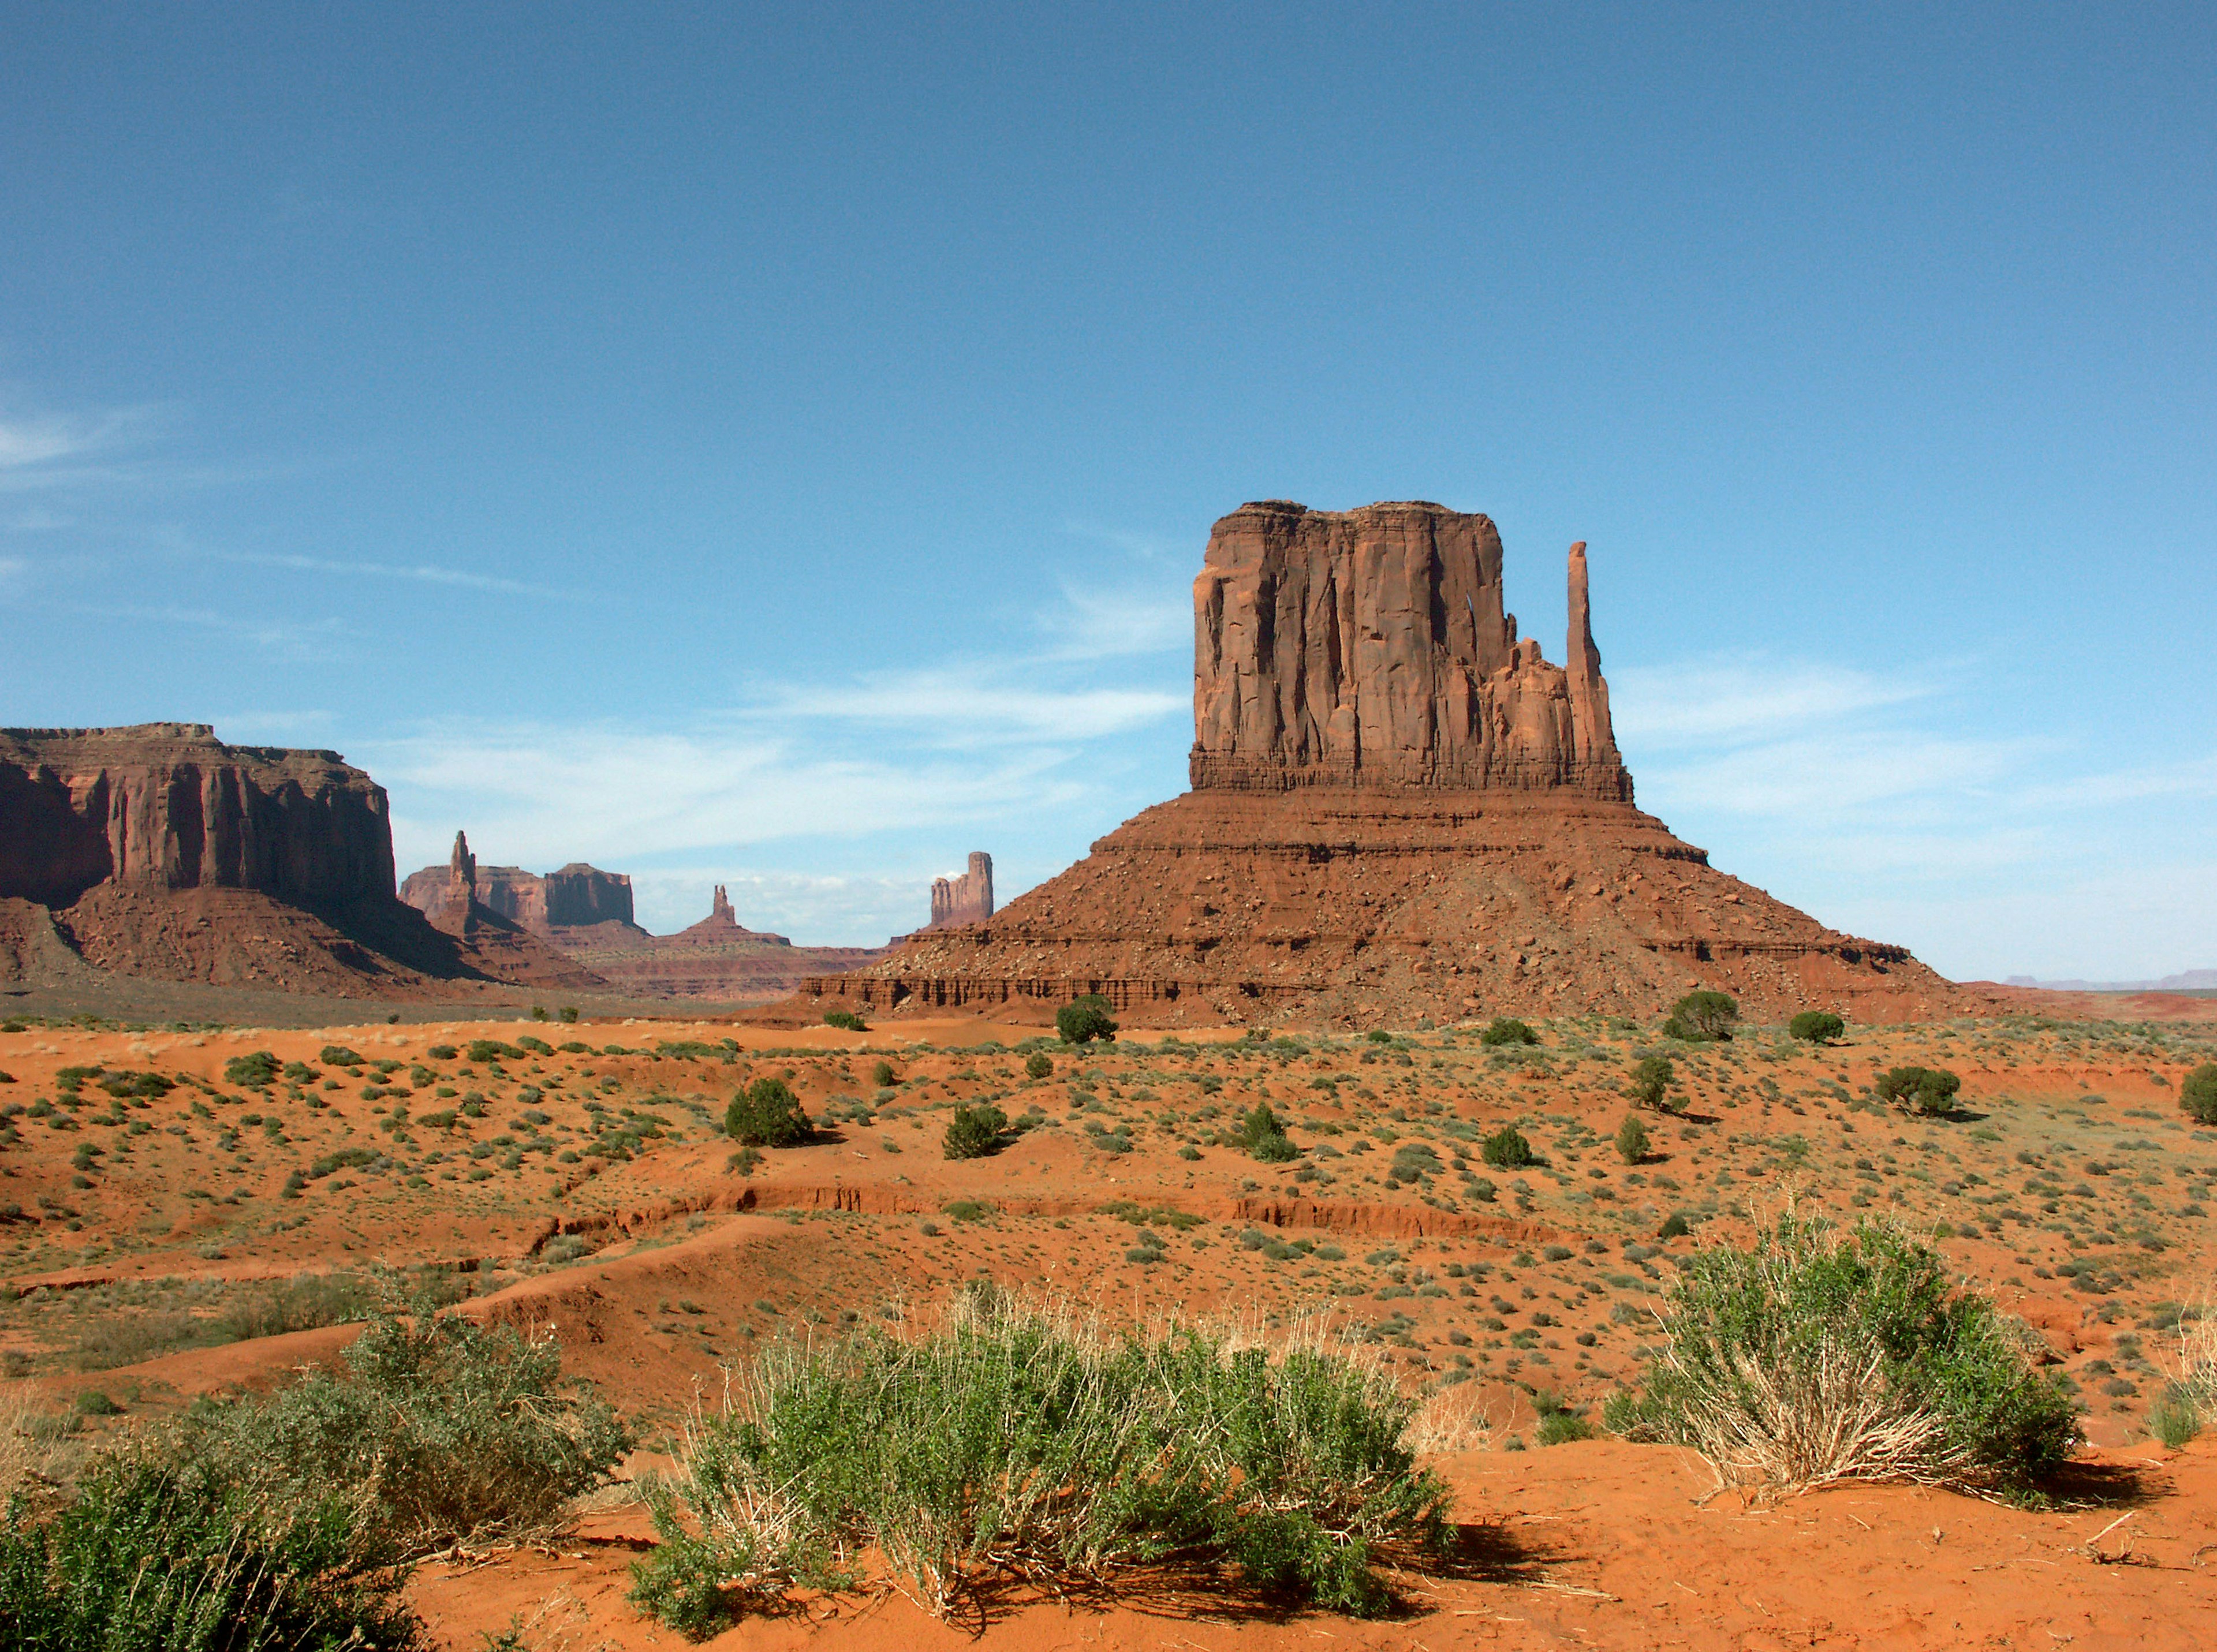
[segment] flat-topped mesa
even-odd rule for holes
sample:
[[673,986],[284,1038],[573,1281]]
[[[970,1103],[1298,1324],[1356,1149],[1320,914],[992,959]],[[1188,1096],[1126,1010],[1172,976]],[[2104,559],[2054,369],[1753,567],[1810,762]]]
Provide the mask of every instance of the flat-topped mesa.
[[227,745],[206,724],[167,723],[110,728],[0,730],[0,895],[65,907],[99,884],[150,889],[234,888],[258,891],[298,906],[323,911],[392,897],[393,875],[386,793],[332,751]]
[[1614,739],[1598,651],[1591,638],[1584,542],[1571,549],[1568,667],[1549,664],[1504,609],[1501,539],[1490,519],[1423,502],[1375,504],[1343,514],[1267,501],[1246,505],[1215,523],[1195,586],[1195,740],[1189,770],[1194,789],[1281,790],[1306,786],[1570,791],[1605,800],[1630,802],[1633,786]]
[[991,856],[985,852],[971,852],[967,858],[967,872],[956,877],[936,878],[931,888],[929,929],[937,930],[985,922],[994,915]]

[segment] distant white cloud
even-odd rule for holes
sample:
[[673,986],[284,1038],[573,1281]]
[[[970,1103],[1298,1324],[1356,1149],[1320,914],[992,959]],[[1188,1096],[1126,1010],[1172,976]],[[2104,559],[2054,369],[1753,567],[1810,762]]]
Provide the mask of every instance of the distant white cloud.
[[1063,606],[1039,617],[1038,629],[1050,639],[1052,657],[1071,660],[1099,659],[1184,651],[1192,646],[1193,619],[1189,595],[1133,586],[1097,589],[1065,586]]
[[1143,726],[1184,709],[1184,698],[1164,690],[1125,687],[1057,687],[1043,681],[1021,664],[960,663],[916,671],[875,675],[849,683],[779,688],[751,705],[744,714],[755,720],[817,719],[905,728],[925,744],[950,747],[1094,738]]
[[1966,718],[1936,683],[1884,677],[1827,664],[1755,656],[1612,673],[1612,708],[1642,802],[1726,867],[1842,928],[1908,944],[1946,974],[1990,978],[2021,974],[2148,978],[2212,962],[2217,895],[2205,872],[2174,865],[2206,799],[2217,797],[2217,752],[2140,767],[2104,767],[2102,753],[2057,736],[1985,739],[1961,733]]
[[155,416],[151,409],[132,407],[83,415],[0,413],[0,491],[25,491],[59,486],[102,473],[97,467],[88,469],[91,461],[145,436]]
[[306,659],[328,652],[346,629],[337,618],[298,620],[209,609],[105,603],[65,605],[61,610],[103,620],[128,619],[151,622],[161,626],[207,630],[240,638],[286,657]]
[[1881,676],[1821,663],[1774,660],[1757,656],[1609,670],[1614,719],[1621,741],[1659,746],[1734,743],[1791,732],[1800,734],[1878,709],[1905,705],[1931,697],[1934,686],[1912,677]]
[[404,564],[330,559],[302,555],[218,552],[213,559],[234,564],[353,576],[405,580],[425,583],[560,600],[576,600],[583,595],[522,581],[424,564]]

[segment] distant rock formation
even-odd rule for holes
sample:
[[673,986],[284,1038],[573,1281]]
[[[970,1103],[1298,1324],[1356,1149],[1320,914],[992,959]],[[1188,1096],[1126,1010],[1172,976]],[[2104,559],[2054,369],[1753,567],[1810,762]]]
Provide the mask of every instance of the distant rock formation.
[[542,935],[561,928],[633,922],[633,891],[628,876],[604,872],[584,863],[571,863],[542,878],[517,866],[479,866],[467,848],[466,834],[458,831],[454,849],[447,867],[426,867],[411,874],[400,885],[400,898],[436,921],[454,904],[472,900],[507,920]]
[[992,881],[992,864],[990,854],[973,851],[967,857],[967,872],[954,878],[937,878],[931,885],[929,930],[937,930],[984,922],[992,916],[995,910]]
[[[11,903],[0,973],[53,977],[58,943],[90,967],[125,975],[347,996],[432,997],[454,980],[593,982],[590,976],[544,949],[435,928],[394,897],[388,804],[385,790],[331,751],[228,746],[207,724],[166,723],[103,729],[0,730],[0,903]],[[442,881],[466,885],[475,868],[460,838]]]
[[761,1002],[792,995],[809,975],[865,967],[887,956],[885,948],[797,947],[784,935],[750,931],[739,925],[725,886],[717,885],[707,916],[675,934],[656,937],[633,925],[614,923],[554,928],[547,932],[551,943],[629,995],[734,1003]]
[[1587,613],[1584,545],[1570,553],[1571,631],[1568,669],[1549,665],[1504,608],[1501,539],[1490,519],[1423,502],[1379,504],[1345,513],[1317,512],[1282,501],[1245,505],[1214,525],[1195,585],[1195,740],[1189,762],[1193,789],[1275,790],[1300,786],[1418,786],[1468,790],[1562,788],[1613,801],[1630,801],[1632,786],[1615,744]]
[[1570,551],[1568,664],[1548,664],[1503,609],[1500,540],[1490,520],[1423,503],[1380,504],[1343,514],[1273,502],[1247,505],[1215,524],[1195,589],[1196,656],[1192,792],[1148,810],[1093,845],[1090,855],[980,925],[918,934],[881,965],[806,983],[818,1001],[875,1011],[1011,1006],[1039,1016],[1081,992],[1101,992],[1127,1014],[1154,1024],[1290,1019],[1372,1026],[1500,1014],[1652,1014],[1698,985],[1732,991],[1751,1019],[1777,1019],[1813,1006],[1887,1020],[1960,1012],[1971,999],[1898,947],[1845,935],[1709,866],[1707,855],[1633,806],[1590,627],[1584,545]]

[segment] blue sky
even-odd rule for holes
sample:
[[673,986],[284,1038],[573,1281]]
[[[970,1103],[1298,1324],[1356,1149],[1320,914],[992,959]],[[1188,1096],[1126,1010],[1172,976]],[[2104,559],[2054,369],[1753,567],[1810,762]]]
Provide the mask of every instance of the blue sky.
[[631,871],[650,928],[677,928],[727,882],[744,922],[817,941],[871,942],[922,922],[929,877],[991,849],[1004,897],[1053,874],[1129,814],[1182,788],[1189,726],[1189,587],[1211,521],[1252,497],[1337,508],[1413,496],[1493,515],[1506,540],[1510,606],[1559,660],[1564,546],[1591,542],[1597,632],[1641,801],[1727,867],[1844,928],[1905,942],[1948,974],[2134,977],[2216,963],[2217,576],[2217,37],[2202,7],[907,7],[256,6],[9,7],[0,31],[0,723],[212,720],[229,739],[337,747],[391,788],[402,870],[439,858],[459,824],[487,861]]

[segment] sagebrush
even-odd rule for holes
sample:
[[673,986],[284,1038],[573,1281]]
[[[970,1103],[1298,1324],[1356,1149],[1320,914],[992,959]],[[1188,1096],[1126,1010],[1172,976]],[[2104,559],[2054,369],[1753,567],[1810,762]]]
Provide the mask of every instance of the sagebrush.
[[859,1556],[874,1548],[906,1589],[943,1615],[993,1577],[1097,1577],[1124,1566],[1177,1557],[1235,1564],[1252,1583],[1367,1616],[1392,1603],[1374,1564],[1386,1551],[1415,1556],[1446,1544],[1448,1493],[1400,1441],[1414,1408],[1376,1370],[1312,1335],[1273,1349],[1190,1323],[1112,1334],[1059,1304],[1022,1304],[989,1292],[960,1298],[928,1333],[868,1328],[828,1345],[774,1347],[734,1378],[723,1409],[691,1429],[680,1475],[651,1504],[662,1544],[638,1567],[634,1599],[659,1619],[701,1636],[749,1607],[771,1607],[794,1586],[842,1587],[859,1582]]

